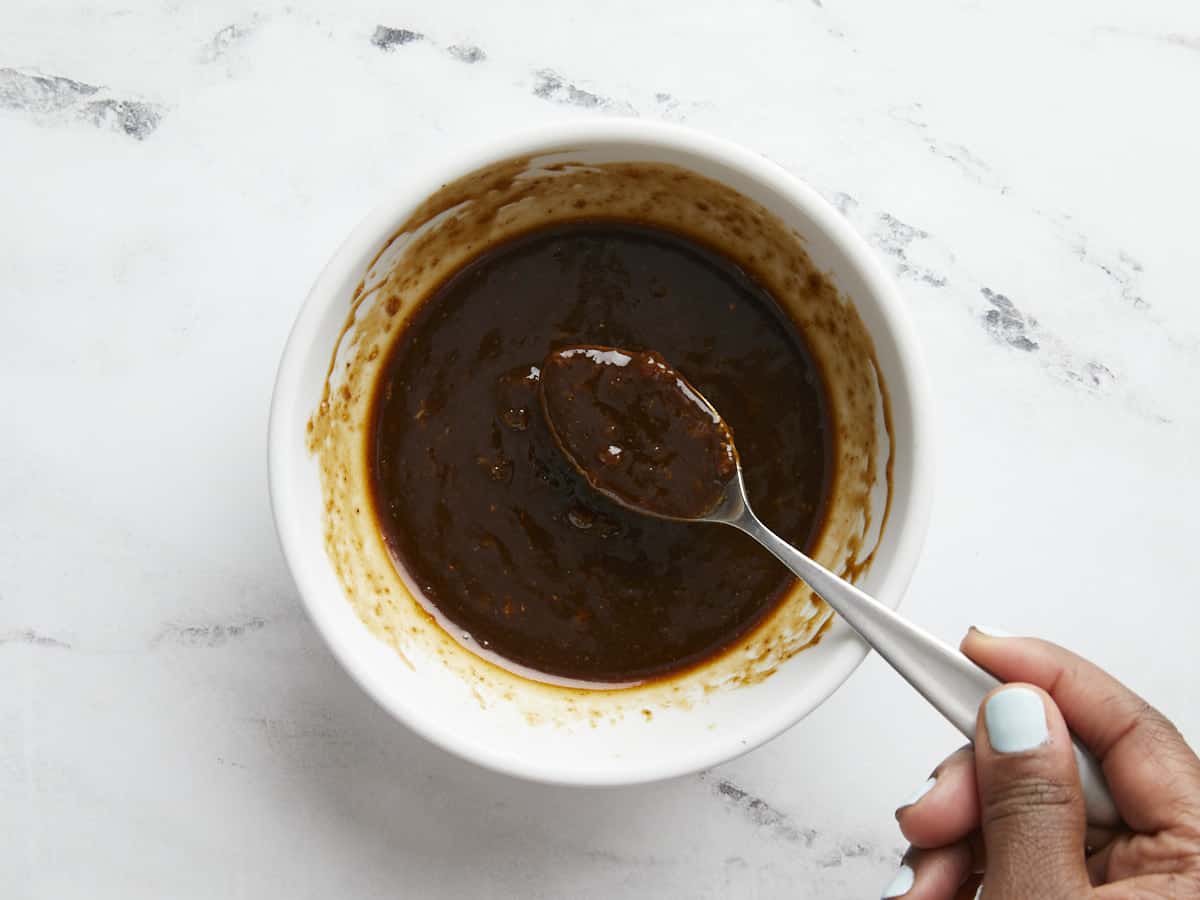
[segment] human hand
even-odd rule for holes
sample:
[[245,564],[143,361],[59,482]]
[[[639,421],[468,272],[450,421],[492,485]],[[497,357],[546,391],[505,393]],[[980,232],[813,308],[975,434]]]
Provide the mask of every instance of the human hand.
[[[912,845],[898,874],[881,896],[909,900],[948,900],[980,896],[985,900],[1050,900],[1084,898],[1096,900],[1200,900],[1200,761],[1173,725],[1151,706],[1097,666],[1054,644],[1032,638],[994,637],[973,628],[960,646],[964,653],[1007,684],[991,693],[980,707],[975,744],[948,756],[908,804],[896,811],[901,830]],[[1100,761],[1115,801],[1129,830],[1113,831],[1088,827],[1068,726]],[[984,872],[981,892],[976,892],[978,872]]]

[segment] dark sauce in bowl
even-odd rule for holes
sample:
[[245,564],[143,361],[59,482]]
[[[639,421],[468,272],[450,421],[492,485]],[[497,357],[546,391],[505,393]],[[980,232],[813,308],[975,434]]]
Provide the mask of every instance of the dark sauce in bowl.
[[540,409],[541,362],[556,348],[587,344],[660,351],[716,407],[736,435],[748,493],[759,516],[789,542],[807,549],[821,529],[834,456],[823,381],[802,337],[770,295],[719,252],[674,233],[623,221],[605,220],[552,226],[488,248],[429,295],[402,325],[374,387],[368,449],[371,487],[378,525],[398,565],[445,621],[487,650],[518,664],[552,675],[594,682],[630,682],[666,675],[716,656],[760,622],[787,595],[795,580],[764,550],[734,529],[651,518],[624,508],[595,490],[560,451]]

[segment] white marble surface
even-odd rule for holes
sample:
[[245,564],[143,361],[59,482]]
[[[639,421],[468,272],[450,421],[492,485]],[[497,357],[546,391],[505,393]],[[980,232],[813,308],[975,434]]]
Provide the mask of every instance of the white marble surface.
[[[578,116],[631,115],[686,123],[751,145],[809,181],[840,206],[897,274],[924,341],[937,401],[938,494],[931,534],[905,610],[951,639],[976,620],[1064,640],[1114,669],[1200,738],[1197,706],[1200,300],[1196,274],[1200,228],[1200,6],[1193,2],[857,2],[826,0],[539,2],[60,2],[6,0],[0,12],[0,841],[5,898],[501,897],[877,897],[903,846],[891,813],[957,738],[874,657],[816,714],[771,744],[713,772],[643,789],[580,792],[516,782],[447,757],[390,720],[349,682],[304,617],[273,537],[265,480],[265,418],[276,361],[297,306],[333,247],[404,168],[496,131]],[[425,35],[404,45],[378,25]]]

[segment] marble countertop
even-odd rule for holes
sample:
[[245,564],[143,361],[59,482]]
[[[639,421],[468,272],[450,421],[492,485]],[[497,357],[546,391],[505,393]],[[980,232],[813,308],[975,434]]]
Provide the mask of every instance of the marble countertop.
[[925,553],[904,607],[913,618],[954,640],[974,621],[1059,639],[1110,667],[1200,739],[1195,636],[1200,631],[1197,446],[1200,441],[1200,292],[1196,282],[1200,141],[1200,6],[1191,2],[1038,2],[783,0],[545,3],[218,0],[209,4],[9,0],[0,15],[0,828],[7,898],[142,897],[875,898],[904,847],[891,813],[958,741],[953,731],[874,656],[816,713],[771,744],[706,774],[636,789],[580,791],[522,783],[450,758],[396,724],[349,681],[304,616],[275,540],[266,488],[266,415],[275,368],[289,326],[313,278],[346,232],[403,172],[484,135],[581,116],[627,115],[689,124],[751,146],[817,186],[871,242],[899,279],[927,352],[937,409],[937,503]]

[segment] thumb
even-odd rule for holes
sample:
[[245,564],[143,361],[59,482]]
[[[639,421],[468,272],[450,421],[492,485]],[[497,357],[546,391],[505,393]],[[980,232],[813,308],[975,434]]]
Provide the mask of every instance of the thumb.
[[987,863],[982,896],[986,900],[1027,900],[1031,898],[1082,897],[1091,891],[1085,865],[1085,811],[1069,732],[1062,716],[1050,696],[1037,687],[1011,683],[992,692],[983,703],[978,716],[975,755]]

